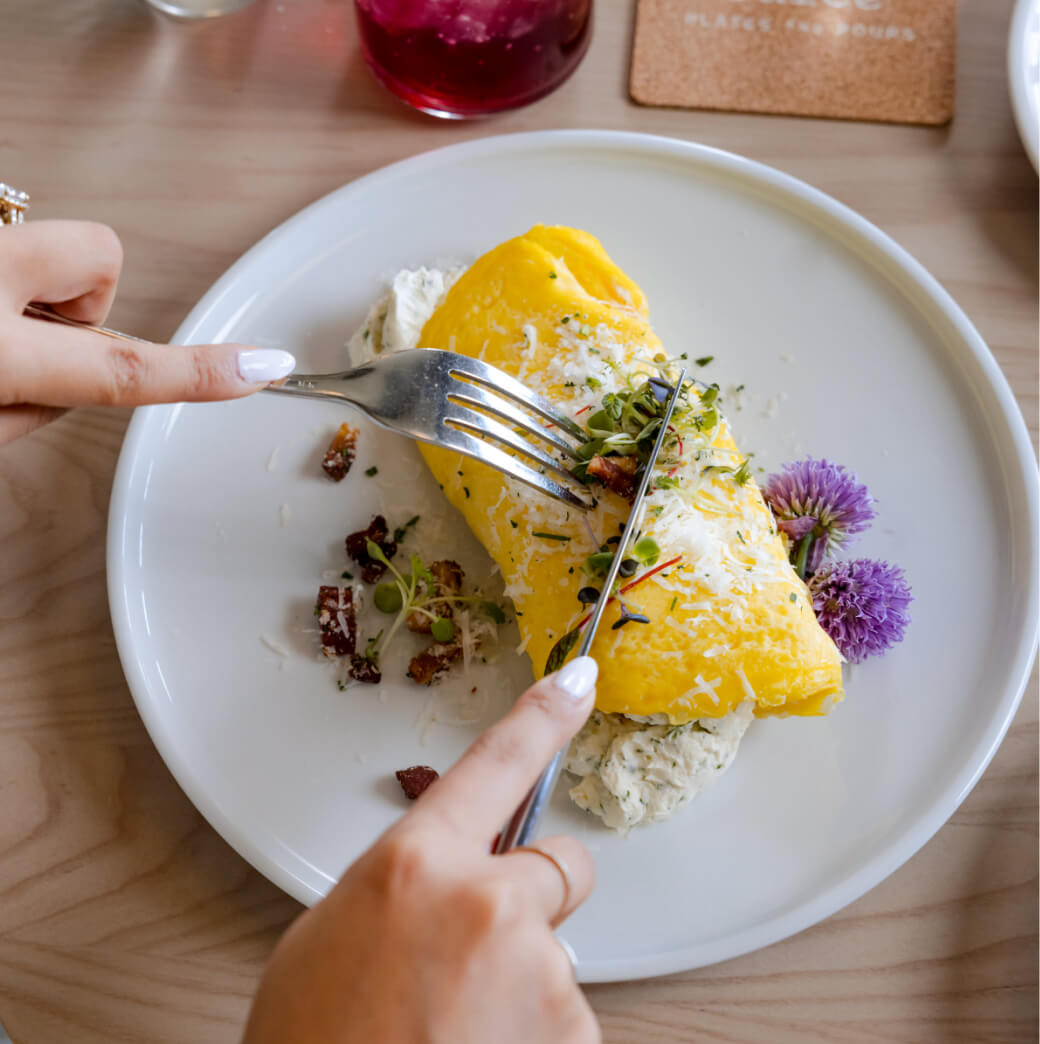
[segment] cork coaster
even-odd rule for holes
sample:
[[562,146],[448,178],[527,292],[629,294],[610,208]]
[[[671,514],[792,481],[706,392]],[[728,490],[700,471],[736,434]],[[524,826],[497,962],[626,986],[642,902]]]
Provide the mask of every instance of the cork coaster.
[[631,96],[642,104],[941,125],[953,117],[956,37],[956,0],[639,0],[631,77]]

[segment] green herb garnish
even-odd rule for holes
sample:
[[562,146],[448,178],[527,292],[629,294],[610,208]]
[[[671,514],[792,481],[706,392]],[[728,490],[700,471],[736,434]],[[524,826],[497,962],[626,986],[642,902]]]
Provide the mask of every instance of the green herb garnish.
[[393,539],[395,543],[399,543],[403,541],[408,530],[415,526],[421,517],[417,515],[411,518],[402,526],[398,527],[394,530]]
[[657,543],[650,536],[644,536],[635,542],[632,550],[638,559],[647,566],[653,566],[658,560],[660,556],[660,549]]
[[530,534],[534,537],[552,541],[568,542],[572,539],[570,536],[542,531],[535,531]]
[[374,590],[373,601],[377,609],[388,614],[399,612],[402,607],[404,599],[402,592],[397,583],[392,581],[378,584]]
[[565,634],[555,643],[548,656],[545,667],[545,674],[552,673],[560,669],[566,661],[568,656],[579,641],[581,630],[580,625]]
[[700,357],[694,360],[696,365],[699,367],[703,367],[713,362],[715,357],[712,355]]
[[436,617],[431,624],[431,634],[437,641],[443,643],[450,642],[453,638],[455,634],[455,627],[452,620],[442,617]]

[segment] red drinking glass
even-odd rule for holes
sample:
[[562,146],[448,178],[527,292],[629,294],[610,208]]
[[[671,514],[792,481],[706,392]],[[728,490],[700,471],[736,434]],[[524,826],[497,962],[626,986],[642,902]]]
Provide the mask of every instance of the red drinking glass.
[[362,0],[355,0],[361,45],[367,61],[374,73],[394,94],[417,109],[446,118],[472,118],[528,104],[556,89],[575,69],[586,52],[591,30],[591,0]]

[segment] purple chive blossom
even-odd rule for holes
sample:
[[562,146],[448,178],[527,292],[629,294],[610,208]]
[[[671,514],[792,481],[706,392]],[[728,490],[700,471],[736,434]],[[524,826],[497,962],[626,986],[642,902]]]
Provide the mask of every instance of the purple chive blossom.
[[785,532],[792,544],[792,559],[800,576],[811,576],[819,569],[827,553],[848,545],[854,536],[867,528],[875,515],[874,500],[865,486],[859,483],[854,473],[841,466],[822,460],[808,459],[784,465],[781,472],[768,477],[763,493],[781,531]]
[[809,588],[818,621],[849,662],[856,663],[882,652],[902,640],[910,620],[908,608],[912,599],[911,591],[901,568],[879,560],[855,559],[826,565],[810,579]]

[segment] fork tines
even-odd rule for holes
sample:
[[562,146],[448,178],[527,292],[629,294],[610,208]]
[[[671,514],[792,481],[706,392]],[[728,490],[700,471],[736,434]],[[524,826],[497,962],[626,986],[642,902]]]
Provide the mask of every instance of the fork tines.
[[[459,451],[475,457],[571,506],[592,509],[593,503],[576,495],[572,489],[583,489],[579,481],[559,462],[529,440],[537,440],[573,460],[578,460],[577,446],[585,441],[586,435],[575,422],[559,414],[551,402],[503,372],[471,358],[455,355],[449,372],[459,387],[448,392],[448,400],[456,409],[444,416],[444,424],[453,433],[449,442]],[[550,426],[539,423],[513,403],[518,403]],[[528,465],[527,461],[533,462],[538,470]],[[570,436],[574,443],[567,441],[564,436]]]

